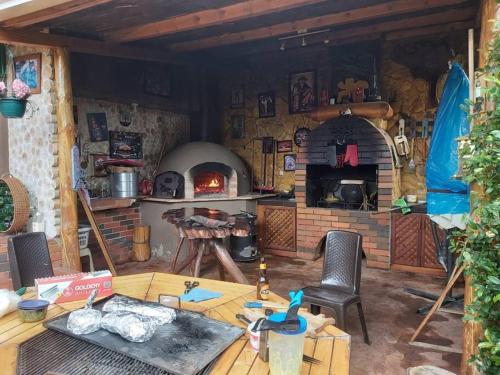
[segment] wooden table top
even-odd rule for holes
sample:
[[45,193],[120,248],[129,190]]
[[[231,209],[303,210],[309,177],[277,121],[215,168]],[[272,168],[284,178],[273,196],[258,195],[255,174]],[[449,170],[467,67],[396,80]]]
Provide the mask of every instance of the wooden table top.
[[[182,303],[180,308],[201,312],[211,318],[227,322],[245,328],[247,327],[235,318],[235,314],[243,312],[243,304],[248,301],[255,301],[255,286],[245,285],[202,278],[196,279],[191,277],[161,273],[146,273],[134,275],[113,277],[113,292],[150,301],[157,301],[159,294],[181,295],[185,289],[184,282],[188,280],[196,280],[200,282],[200,287],[224,293],[222,297],[198,303]],[[327,337],[320,339],[306,338],[304,353],[322,361],[322,365],[313,365],[303,362],[301,374],[324,374],[349,375],[350,335],[332,326],[328,326],[320,335]],[[31,323],[22,323],[17,316],[17,311],[0,318],[0,361],[3,375],[15,375],[16,368],[17,345],[45,330],[41,322]],[[230,346],[222,355],[212,370],[211,374],[269,374],[268,363],[263,362],[251,348],[247,333]],[[46,319],[83,307],[84,301],[55,305],[50,305]],[[272,293],[270,295],[270,301],[286,304],[286,300]],[[30,298],[34,297],[34,292],[29,292],[25,297]]]

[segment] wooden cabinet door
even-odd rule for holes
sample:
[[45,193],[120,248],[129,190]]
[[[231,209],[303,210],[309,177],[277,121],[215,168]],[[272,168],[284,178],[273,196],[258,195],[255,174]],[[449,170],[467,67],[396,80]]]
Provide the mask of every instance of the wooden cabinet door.
[[289,252],[296,252],[296,207],[271,206],[259,205],[257,209],[258,242],[260,250],[266,252],[274,252],[281,255],[294,255]]
[[[436,246],[432,234],[431,221],[427,215],[422,215],[422,236],[421,259],[421,266],[431,268],[442,269],[442,266],[438,262],[436,254]],[[439,237],[441,241],[444,241],[446,233],[442,229],[438,228],[437,232]]]
[[404,215],[400,213],[394,213],[392,216],[392,226],[391,230],[392,234],[392,250],[391,263],[418,267],[420,264],[420,253],[419,249],[420,245],[420,237],[421,215],[416,214]]

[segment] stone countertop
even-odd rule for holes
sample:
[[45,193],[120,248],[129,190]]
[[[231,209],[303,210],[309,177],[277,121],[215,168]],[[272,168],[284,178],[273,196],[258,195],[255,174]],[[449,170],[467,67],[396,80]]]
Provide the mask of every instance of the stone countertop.
[[273,197],[259,200],[257,203],[259,205],[282,206],[289,207],[296,207],[296,202],[295,198],[285,198],[277,196]]

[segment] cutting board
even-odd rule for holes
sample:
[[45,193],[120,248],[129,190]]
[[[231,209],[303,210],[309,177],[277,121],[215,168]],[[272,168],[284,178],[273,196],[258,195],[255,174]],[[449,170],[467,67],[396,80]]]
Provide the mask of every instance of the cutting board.
[[[199,313],[176,309],[177,317],[174,322],[159,327],[153,337],[145,343],[133,343],[103,329],[88,335],[76,335],[67,330],[67,321],[69,313],[52,319],[44,323],[45,327],[120,353],[175,374],[185,375],[198,373],[244,333],[243,329],[226,323],[208,318]],[[101,310],[104,303],[117,293],[94,304],[95,309]],[[153,302],[142,302],[151,305],[160,305]],[[132,300],[138,300],[130,297],[126,297]]]

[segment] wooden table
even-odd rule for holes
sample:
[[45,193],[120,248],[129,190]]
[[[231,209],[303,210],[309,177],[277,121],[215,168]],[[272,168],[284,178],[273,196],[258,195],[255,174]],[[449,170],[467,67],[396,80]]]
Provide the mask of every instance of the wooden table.
[[[322,365],[313,365],[304,362],[302,366],[302,374],[324,374],[349,375],[350,335],[332,326],[328,326],[320,335],[329,337],[317,340],[306,338],[304,353],[322,361]],[[223,297],[199,303],[182,303],[181,308],[201,312],[209,317],[242,327],[247,328],[235,318],[235,314],[241,313],[243,304],[248,301],[254,301],[256,292],[254,286],[244,285],[208,279],[196,279],[202,288],[223,292]],[[113,292],[151,301],[157,301],[159,293],[181,295],[185,290],[184,282],[194,278],[184,276],[160,273],[148,273],[135,275],[113,277]],[[0,318],[0,361],[2,368],[1,375],[15,375],[17,345],[45,330],[41,322],[35,323],[21,323],[17,317],[18,313],[14,312]],[[248,334],[246,334],[229,347],[222,355],[213,369],[211,374],[269,374],[268,364],[262,361],[251,348],[248,339]],[[47,319],[83,307],[84,301],[50,306]],[[283,298],[271,293],[270,300],[274,302],[287,303]],[[27,298],[33,297],[34,293],[27,293]]]
[[[196,277],[200,277],[200,269],[203,256],[207,253],[213,252],[218,262],[220,278],[224,281],[224,269],[233,277],[236,282],[243,284],[248,284],[248,281],[230,255],[224,243],[224,239],[232,235],[240,237],[245,237],[249,235],[251,229],[249,225],[243,221],[239,220],[223,211],[205,208],[181,208],[169,210],[162,215],[162,219],[166,219],[170,223],[176,226],[179,234],[179,241],[175,252],[170,271],[176,275],[189,265],[194,264],[194,268],[192,274]],[[187,256],[180,265],[176,267],[179,254],[185,238],[189,239],[189,252]]]

